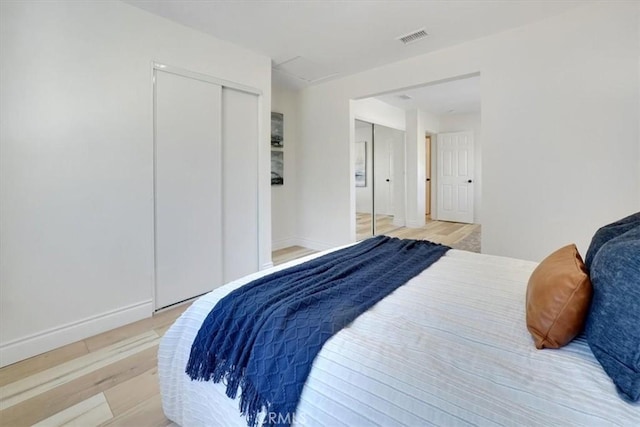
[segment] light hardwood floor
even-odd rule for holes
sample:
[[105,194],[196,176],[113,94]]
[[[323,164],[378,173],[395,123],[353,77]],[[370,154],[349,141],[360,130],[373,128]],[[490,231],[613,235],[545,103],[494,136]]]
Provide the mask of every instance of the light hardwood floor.
[[312,254],[317,252],[317,251],[299,246],[293,246],[286,248],[282,249],[272,252],[272,260],[274,265],[277,265]]
[[389,236],[410,239],[427,240],[446,245],[454,245],[469,236],[471,233],[480,228],[480,224],[466,224],[451,222],[438,221],[428,220],[425,226],[421,228],[399,228],[384,234]]
[[[438,243],[449,245],[455,244],[468,236],[481,226],[478,224],[467,224],[451,222],[431,220],[428,219],[425,226],[420,228],[413,228],[399,227],[392,224],[393,217],[386,215],[376,215],[377,234],[409,239],[428,240]],[[371,236],[371,224],[372,218],[371,214],[358,213],[356,216],[356,228],[357,240],[361,240]]]
[[[356,213],[356,239],[359,241],[372,236],[372,215],[365,213]],[[399,227],[393,224],[393,216],[377,214],[376,217],[376,234],[385,235],[399,228]]]
[[[157,379],[157,351],[160,338],[170,326],[191,303],[186,303],[156,314],[152,317],[60,348],[0,369],[0,426],[55,426],[66,425],[89,426],[167,426],[173,424],[163,415]],[[425,227],[418,229],[401,228],[387,231],[388,235],[404,238],[425,239],[444,244],[454,244],[469,235],[479,225],[429,221]],[[316,252],[297,246],[273,252],[275,265]]]
[[0,369],[0,426],[56,426],[65,425],[90,426],[165,426],[173,424],[162,413],[157,377],[157,351],[160,338],[168,328],[190,304],[186,303],[159,313],[152,317],[60,348]]

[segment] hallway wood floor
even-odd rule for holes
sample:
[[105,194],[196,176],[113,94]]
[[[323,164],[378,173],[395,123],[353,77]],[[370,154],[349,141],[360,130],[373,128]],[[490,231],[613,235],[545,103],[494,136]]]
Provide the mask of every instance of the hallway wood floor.
[[[152,317],[68,345],[0,369],[0,426],[60,426],[65,425],[88,426],[128,426],[135,427],[172,425],[162,412],[157,376],[157,351],[160,338],[170,326],[191,303],[186,303],[158,313]],[[418,229],[401,228],[389,230],[388,235],[404,238],[423,239],[450,245],[462,240],[480,225],[429,221],[425,227]],[[297,246],[273,252],[274,265],[317,252]]]
[[[356,239],[359,241],[372,236],[372,215],[365,213],[356,213]],[[376,234],[385,235],[399,228],[399,227],[393,224],[393,216],[377,214],[376,217]]]
[[[412,228],[400,227],[393,225],[393,217],[388,215],[376,215],[376,222],[377,234],[409,239],[428,240],[447,245],[452,245],[458,243],[480,227],[480,224],[467,224],[433,220],[427,220],[425,226],[420,228]],[[371,236],[371,224],[372,218],[371,214],[361,213],[356,213],[356,230],[357,240],[361,240]]]

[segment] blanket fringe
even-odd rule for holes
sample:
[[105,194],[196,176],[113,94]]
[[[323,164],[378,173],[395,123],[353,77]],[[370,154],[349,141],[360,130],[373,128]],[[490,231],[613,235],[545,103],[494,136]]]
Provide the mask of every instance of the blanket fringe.
[[[256,427],[258,423],[258,414],[264,409],[268,408],[269,406],[268,402],[262,398],[256,388],[249,382],[243,378],[242,385],[241,384],[242,390],[240,398],[240,410],[242,415],[247,417],[247,422],[248,426]],[[263,426],[267,424],[266,418]]]
[[[250,427],[258,427],[258,416],[262,411],[270,406],[266,399],[262,398],[257,390],[246,378],[241,370],[237,369],[237,366],[230,364],[228,360],[221,360],[214,354],[207,354],[207,357],[203,358],[194,357],[192,354],[187,365],[186,372],[192,380],[209,381],[216,383],[223,382],[226,386],[226,395],[232,399],[236,398],[240,389],[240,411],[242,415],[247,417],[247,425]],[[264,425],[268,424],[266,418]]]

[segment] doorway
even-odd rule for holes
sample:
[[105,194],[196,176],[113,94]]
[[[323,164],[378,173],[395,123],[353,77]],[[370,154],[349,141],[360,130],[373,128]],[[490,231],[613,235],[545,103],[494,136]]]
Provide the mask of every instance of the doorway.
[[394,190],[395,181],[402,176],[402,171],[394,171],[394,159],[395,153],[402,149],[404,142],[404,132],[396,129],[360,120],[355,120],[355,153],[354,160],[356,195],[356,237],[358,241],[376,235],[385,234],[400,227],[393,223],[397,212]]
[[[395,205],[394,222],[398,227],[416,228],[427,227],[436,220],[460,223],[480,223],[482,172],[481,140],[482,130],[480,73],[476,73],[432,82],[420,86],[398,89],[353,100],[352,117],[386,125],[403,130],[406,136],[405,149],[402,153],[396,153],[394,165],[396,170],[402,170],[402,180],[395,179],[394,192],[402,197],[393,196],[400,202]],[[471,133],[473,147],[469,149],[443,150],[442,160],[439,156],[440,135],[446,136],[455,133]],[[440,176],[440,171],[449,165],[453,168],[456,162],[456,181],[448,184]],[[353,219],[354,214],[359,211],[353,202],[351,212],[352,224],[358,224]],[[363,237],[358,234],[358,226],[353,226],[357,241]],[[360,222],[360,232],[366,226]],[[376,225],[367,223],[370,228]],[[400,188],[401,181],[405,186]]]

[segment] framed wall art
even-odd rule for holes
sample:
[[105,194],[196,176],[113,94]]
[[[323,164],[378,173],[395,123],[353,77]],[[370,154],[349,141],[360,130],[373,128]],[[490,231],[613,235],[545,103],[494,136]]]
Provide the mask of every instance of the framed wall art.
[[283,113],[271,112],[271,147],[283,147]]
[[284,170],[284,151],[271,150],[271,185],[283,185],[284,183],[283,168]]

